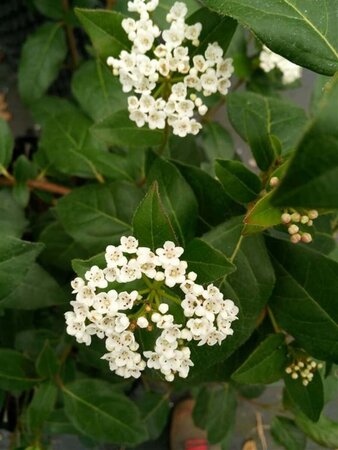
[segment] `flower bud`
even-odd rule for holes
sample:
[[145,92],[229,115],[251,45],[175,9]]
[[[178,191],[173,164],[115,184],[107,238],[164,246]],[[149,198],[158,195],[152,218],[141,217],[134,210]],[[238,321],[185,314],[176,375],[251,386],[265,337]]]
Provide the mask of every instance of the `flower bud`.
[[310,220],[308,216],[304,215],[301,217],[301,223],[304,224],[308,223],[309,221]]
[[294,244],[296,244],[300,242],[301,240],[301,235],[298,233],[295,234],[290,237],[290,241]]
[[278,177],[273,177],[271,178],[269,183],[271,187],[277,187],[280,181]]
[[299,227],[297,225],[293,224],[289,226],[288,231],[290,235],[293,235],[299,232]]
[[319,214],[317,210],[310,210],[308,214],[309,218],[313,220],[318,218]]
[[137,325],[141,328],[147,328],[149,324],[148,320],[144,317],[139,317],[137,320]]
[[300,222],[301,216],[299,213],[296,212],[291,215],[291,219],[292,221],[297,223]]
[[158,310],[159,308],[160,313],[165,314],[168,312],[169,308],[169,307],[166,303],[162,303],[161,305],[160,303]]
[[302,242],[307,243],[311,243],[312,241],[312,237],[310,233],[303,233],[302,237],[301,238]]
[[287,213],[283,213],[285,214],[282,214],[281,219],[284,224],[289,224],[291,221],[291,215]]

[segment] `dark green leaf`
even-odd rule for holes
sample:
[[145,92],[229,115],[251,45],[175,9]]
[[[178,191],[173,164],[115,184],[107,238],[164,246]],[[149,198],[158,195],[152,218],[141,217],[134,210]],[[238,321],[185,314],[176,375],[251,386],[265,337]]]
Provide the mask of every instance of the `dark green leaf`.
[[[329,2],[325,0],[319,0],[310,3],[297,0],[204,0],[205,4],[220,13],[231,16],[253,31],[255,35],[275,52],[300,65],[323,74],[332,75],[338,70],[338,39],[336,23],[337,19],[337,1]],[[273,22],[274,26],[270,27]]]
[[50,414],[54,409],[57,397],[57,388],[55,384],[51,382],[45,382],[38,387],[34,393],[33,398],[26,411],[25,418],[26,426],[30,434],[36,435],[41,429],[45,421],[47,421]]
[[35,244],[17,239],[13,237],[0,235],[0,299],[3,299],[12,294],[15,289],[20,286],[26,275],[30,269],[36,258],[43,248],[43,244]]
[[63,409],[60,408],[53,411],[48,417],[45,423],[45,429],[47,433],[53,435],[68,434],[77,434],[78,432],[74,426],[71,423],[65,414]]
[[76,7],[75,12],[77,16],[90,38],[97,53],[105,62],[108,56],[118,57],[122,50],[129,50],[131,44],[126,33],[123,29],[121,24],[124,16],[114,11],[102,10],[89,10],[77,8]]
[[175,230],[175,234],[178,238],[180,243],[183,244],[186,238],[188,239],[194,235],[195,227],[197,216],[197,203],[193,192],[176,167],[172,164],[160,158],[156,157],[151,167],[147,177],[148,186],[157,181],[159,188],[159,193],[163,203],[165,211],[169,218]]
[[6,390],[13,391],[17,391],[29,389],[33,387],[39,380],[35,378],[29,376],[26,371],[26,367],[29,361],[20,353],[10,349],[0,349],[0,388]]
[[22,207],[20,207],[13,197],[11,190],[0,190],[0,224],[1,234],[15,237],[20,238],[23,232],[27,225],[27,221],[25,218],[24,211]]
[[225,277],[227,275],[235,270],[235,266],[228,260],[224,254],[204,241],[200,239],[193,239],[187,246],[184,252],[184,258],[188,263],[189,269],[197,273],[199,283],[203,284],[210,283]]
[[320,374],[316,371],[312,380],[307,386],[303,385],[300,379],[293,380],[290,375],[286,374],[285,373],[284,380],[287,391],[291,399],[308,418],[314,422],[318,421],[324,405],[324,396],[322,380]]
[[43,25],[39,28],[28,38],[23,47],[22,52],[19,69],[19,89],[21,96],[25,102],[30,103],[40,99],[57,76],[67,52],[66,42],[64,32],[60,23],[52,24],[47,23]]
[[270,305],[275,315],[277,322],[287,331],[296,338],[298,343],[313,356],[320,359],[338,362],[338,310],[336,306],[336,301],[338,285],[338,263],[323,255],[300,245],[296,246],[292,243],[275,239],[268,239],[268,246],[273,258],[277,279]]
[[140,414],[134,403],[124,395],[112,391],[111,385],[103,381],[97,380],[79,380],[63,387],[63,390],[66,414],[74,426],[82,433],[94,439],[98,442],[115,443],[129,445],[135,445],[145,440],[147,436],[146,430],[142,422]]
[[88,256],[88,252],[78,243],[73,238],[67,234],[62,226],[59,222],[55,221],[46,226],[46,227],[39,236],[39,241],[45,245],[45,248],[40,257],[45,264],[59,269],[66,272],[71,269],[71,259],[84,257]]
[[301,135],[307,120],[304,110],[288,101],[269,97],[249,92],[242,92],[229,95],[227,100],[229,117],[232,124],[241,137],[249,144],[259,167],[263,170],[267,170],[278,156],[271,141],[271,135],[277,137],[281,144],[283,154],[294,148]]
[[217,42],[226,53],[227,50],[237,26],[237,22],[229,17],[222,17],[206,8],[201,8],[188,18],[187,23],[192,25],[198,22],[202,24],[202,31],[200,37],[200,45],[196,48],[194,48],[193,55],[199,54],[203,54],[207,48],[209,43],[210,44]]
[[268,384],[276,381],[283,377],[287,363],[287,348],[285,344],[285,336],[282,334],[276,334],[268,337],[261,343],[258,346],[245,362],[240,366],[232,376],[235,381],[241,383]]
[[225,191],[234,201],[241,203],[248,203],[256,198],[262,188],[260,179],[252,172],[248,169],[239,161],[223,160],[217,160],[215,166],[215,172]]
[[92,131],[95,136],[110,146],[138,147],[148,147],[160,145],[163,140],[163,130],[151,130],[146,126],[139,128],[135,123],[130,120],[128,111],[124,110],[114,113],[92,127]]
[[162,432],[166,425],[170,411],[170,407],[168,397],[168,395],[163,395],[153,392],[145,392],[137,402],[143,419],[143,420],[148,432],[149,440],[154,440],[158,438]]
[[278,416],[273,418],[271,425],[271,433],[274,439],[278,444],[282,446],[287,450],[305,450],[306,444],[306,437],[299,429],[295,424],[294,421],[286,417]]
[[338,130],[337,115],[338,93],[338,74],[328,86],[316,116],[299,143],[294,157],[291,161],[289,168],[281,184],[276,191],[273,201],[276,205],[315,208],[338,208],[338,198],[337,194],[338,186]]
[[38,11],[47,17],[58,20],[62,18],[63,14],[62,2],[58,0],[34,0],[34,4]]
[[55,352],[50,345],[49,341],[46,341],[44,346],[37,359],[35,364],[36,368],[36,371],[40,377],[45,378],[51,378],[58,372],[59,366],[58,360]]
[[168,240],[176,242],[177,240],[174,229],[165,210],[160,196],[157,182],[154,182],[143,200],[136,211],[133,220],[133,235],[138,238],[142,246],[147,246],[154,251],[157,248],[163,246],[164,242]]
[[5,169],[6,169],[11,161],[14,144],[14,140],[10,129],[6,121],[0,118],[0,173]]
[[216,122],[207,122],[203,127],[202,134],[203,148],[205,152],[207,158],[209,162],[213,166],[214,161],[217,159],[229,159],[233,158],[234,154],[234,147],[232,139],[229,133],[223,126]]
[[44,96],[33,104],[30,109],[33,117],[36,122],[43,128],[48,120],[57,116],[61,116],[66,113],[72,113],[76,115],[79,111],[79,110],[74,104],[67,100],[63,98],[50,96]]
[[218,385],[202,388],[197,396],[196,403],[193,413],[194,420],[198,427],[206,429],[209,443],[214,444],[218,443],[224,439],[232,427],[235,420],[236,406],[236,394],[234,389],[229,385]]
[[15,161],[14,166],[13,175],[16,181],[13,187],[13,195],[17,201],[22,207],[26,207],[29,201],[30,195],[30,191],[27,182],[30,179],[34,179],[37,175],[37,166],[24,155],[20,155]]
[[130,184],[122,182],[117,182],[109,185],[89,185],[75,190],[70,194],[60,200],[56,208],[57,214],[61,223],[68,234],[77,242],[86,249],[93,252],[98,252],[103,250],[106,245],[117,243],[123,234],[131,234],[131,222],[135,210],[142,198],[142,191]]
[[14,289],[7,296],[2,299],[1,306],[5,308],[25,310],[32,310],[47,307],[64,303],[66,298],[65,292],[61,288],[54,278],[38,264],[32,264],[29,269],[24,278],[19,281]]
[[243,212],[242,207],[230,198],[222,187],[218,180],[199,168],[179,163],[175,163],[178,168],[192,189],[198,201],[199,213],[200,222],[210,228],[224,221],[233,214],[239,214]]
[[126,96],[123,92],[118,78],[113,76],[107,67],[98,59],[95,61],[89,61],[82,65],[80,67],[74,75],[72,81],[72,90],[73,94],[85,112],[95,121],[99,121],[112,114],[126,107],[127,103]]
[[80,277],[84,277],[86,271],[90,269],[93,265],[96,265],[100,267],[104,267],[106,263],[105,260],[105,253],[103,252],[90,258],[86,260],[76,259],[72,260],[72,267],[75,273]]

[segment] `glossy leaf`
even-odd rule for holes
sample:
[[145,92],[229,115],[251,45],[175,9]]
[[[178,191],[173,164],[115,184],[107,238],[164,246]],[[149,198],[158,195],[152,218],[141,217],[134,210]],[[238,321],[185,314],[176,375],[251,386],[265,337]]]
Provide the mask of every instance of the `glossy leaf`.
[[223,278],[227,275],[235,270],[235,266],[225,257],[225,255],[215,248],[214,248],[207,243],[200,239],[194,239],[189,243],[185,249],[183,256],[188,263],[189,269],[198,274],[198,282],[202,284],[210,283]]
[[169,240],[175,242],[177,239],[173,226],[168,216],[165,211],[159,192],[158,183],[154,182],[143,200],[136,210],[133,220],[133,235],[139,240],[140,245],[150,247],[154,252],[158,247],[162,247],[165,241]]
[[287,450],[305,450],[306,444],[306,438],[302,431],[295,425],[294,421],[286,417],[281,416],[277,416],[273,418],[271,425],[271,433],[275,441],[276,442]]
[[58,360],[54,350],[50,345],[49,341],[46,341],[44,346],[39,354],[35,364],[36,368],[36,371],[40,377],[45,378],[51,378],[58,372],[59,366]]
[[253,206],[248,212],[244,220],[246,225],[244,229],[243,234],[248,235],[256,232],[260,232],[267,228],[272,227],[281,223],[281,218],[282,212],[281,208],[273,206],[271,203],[272,191],[262,197],[258,202],[253,205]]
[[235,149],[230,135],[226,129],[220,124],[216,122],[207,122],[203,127],[202,134],[203,148],[205,152],[207,158],[210,164],[214,165],[213,164],[216,159],[229,159],[233,158]]
[[242,92],[229,94],[227,103],[228,107],[229,118],[235,129],[239,134],[250,146],[259,168],[267,171],[278,155],[271,141],[271,136],[277,137],[281,144],[282,152],[285,153],[293,149],[300,137],[307,121],[307,118],[304,110],[288,101],[265,96],[250,92]]
[[85,30],[88,34],[98,55],[106,62],[107,57],[112,56],[117,58],[122,50],[129,50],[131,45],[126,33],[123,29],[121,24],[124,16],[114,11],[104,10],[95,10],[76,8],[75,12],[78,18]]
[[42,384],[35,390],[33,398],[26,411],[25,418],[26,426],[30,434],[37,434],[41,429],[44,423],[48,418],[50,414],[54,409],[57,397],[58,390],[56,385],[51,382],[46,382]]
[[142,197],[142,192],[134,186],[130,184],[122,182],[117,182],[112,184],[98,185],[89,185],[77,189],[59,201],[56,210],[60,221],[66,231],[74,240],[93,253],[103,251],[108,244],[113,244],[119,241],[122,234],[131,234],[131,223],[134,212]]
[[261,190],[261,182],[257,175],[252,172],[248,169],[239,161],[235,161],[217,160],[215,166],[215,172],[225,191],[234,201],[241,203],[247,203],[255,199]]
[[197,397],[195,407],[193,411],[193,417],[197,426],[207,430],[209,444],[216,444],[220,442],[224,439],[231,428],[235,420],[236,404],[236,395],[234,389],[229,385],[221,384],[216,386],[205,387],[201,389]]
[[13,151],[14,144],[14,140],[10,129],[6,121],[0,118],[0,173],[7,168],[11,160]]
[[27,220],[26,220],[23,208],[16,202],[10,190],[0,190],[0,224],[1,234],[15,237],[20,238],[23,232],[27,225]]
[[63,387],[63,394],[65,405],[65,411],[67,416],[78,431],[90,437],[98,442],[115,443],[129,445],[135,445],[146,439],[147,434],[139,412],[134,403],[124,395],[112,391],[111,385],[104,381],[87,379],[76,381]]
[[36,258],[43,248],[42,244],[35,244],[17,239],[12,237],[0,235],[0,298],[1,300],[12,294],[12,293],[21,283],[30,269]]
[[338,286],[338,263],[323,255],[300,245],[296,246],[290,242],[274,239],[268,239],[268,247],[273,257],[273,261],[277,277],[276,285],[271,300],[270,305],[275,315],[277,322],[289,333],[296,338],[298,343],[310,354],[320,359],[338,362],[338,310],[336,306],[336,297]]
[[145,425],[148,432],[149,440],[154,440],[158,438],[166,426],[170,410],[168,395],[159,394],[155,392],[145,392],[137,402],[141,413],[143,422]]
[[1,348],[0,351],[0,388],[5,390],[14,391],[19,391],[29,389],[33,387],[39,380],[28,375],[26,368],[27,368],[28,360],[24,356],[24,355],[16,351],[9,349],[5,349]]
[[319,419],[317,422],[314,422],[309,419],[303,414],[297,413],[295,417],[295,421],[298,427],[308,436],[314,441],[320,445],[329,448],[336,448],[338,441],[338,423],[323,415]]
[[315,422],[319,420],[324,404],[324,396],[322,380],[320,374],[316,371],[312,380],[307,386],[303,385],[300,379],[295,380],[291,378],[291,376],[287,374],[284,376],[284,380],[287,392],[292,400],[309,419]]
[[[310,4],[301,0],[204,0],[205,4],[220,13],[231,16],[247,27],[272,50],[295,63],[323,74],[332,75],[338,70],[338,37],[336,29],[336,14],[330,14],[336,10],[336,0],[332,3],[325,0],[319,0]],[[275,26],[271,27],[272,22]]]
[[338,208],[337,192],[338,186],[338,133],[337,114],[338,92],[338,75],[331,82],[327,87],[315,118],[299,143],[295,154],[291,161],[289,168],[281,184],[276,191],[273,201],[276,205],[312,208]]
[[135,147],[148,147],[160,145],[163,140],[163,130],[152,130],[146,126],[140,128],[135,123],[130,120],[128,111],[124,110],[113,113],[92,127],[93,134],[99,139],[110,146]]
[[166,212],[172,224],[179,242],[183,244],[186,238],[192,237],[194,233],[197,217],[197,202],[192,190],[178,170],[174,165],[160,158],[156,157],[149,171],[147,178],[148,186],[157,181],[159,188],[159,193],[163,203]]
[[287,363],[287,348],[285,344],[285,336],[282,334],[276,334],[268,337],[262,342],[258,346],[248,358],[235,372],[232,377],[236,382],[252,384],[268,384],[276,381],[283,377]]
[[95,121],[101,121],[106,117],[126,107],[127,103],[126,96],[123,92],[118,78],[113,76],[110,69],[97,59],[96,61],[89,61],[80,66],[80,67],[74,75],[72,81],[72,90],[73,94],[85,112]]
[[21,57],[19,69],[19,89],[22,99],[29,104],[41,98],[56,77],[66,56],[67,50],[66,41],[64,31],[59,23],[53,24],[48,23],[41,26],[28,38],[23,47]]
[[187,164],[175,163],[178,168],[194,192],[198,202],[199,214],[199,219],[202,226],[209,228],[222,222],[229,218],[233,214],[240,214],[243,210],[242,206],[233,201],[227,194],[218,180],[199,168],[188,165]]

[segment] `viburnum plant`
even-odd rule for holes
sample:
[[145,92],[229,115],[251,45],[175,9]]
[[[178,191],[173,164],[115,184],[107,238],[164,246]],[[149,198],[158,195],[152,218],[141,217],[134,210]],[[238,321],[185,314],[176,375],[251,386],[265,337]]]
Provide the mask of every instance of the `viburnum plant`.
[[[249,403],[258,426],[243,436],[266,448],[306,449],[306,438],[328,448],[338,448],[338,423],[332,415],[332,402],[338,395],[338,121],[338,42],[336,21],[338,0],[309,2],[293,0],[196,0],[68,1],[34,0],[28,13],[34,29],[23,43],[18,69],[18,92],[32,119],[29,136],[13,136],[10,127],[11,107],[0,123],[0,391],[1,428],[11,432],[9,449],[49,449],[55,435],[74,434],[90,449],[106,443],[123,448],[165,448],[172,408],[183,398],[194,398],[193,420],[206,432],[208,442],[224,449],[234,449],[236,408]],[[312,78],[317,73],[307,110],[288,99],[303,83],[303,76]],[[260,402],[259,396],[272,384],[283,393],[269,405]],[[275,415],[271,423],[262,424],[262,411],[269,407]]]

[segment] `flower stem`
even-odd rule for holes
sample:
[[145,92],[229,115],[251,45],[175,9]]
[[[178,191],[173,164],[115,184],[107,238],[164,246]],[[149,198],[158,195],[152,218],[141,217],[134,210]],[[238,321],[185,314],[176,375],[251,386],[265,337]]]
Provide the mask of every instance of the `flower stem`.
[[170,128],[168,123],[167,121],[164,129],[163,138],[163,139],[158,151],[158,153],[161,157],[162,156],[166,149],[167,145],[169,141],[170,133]]
[[159,293],[161,296],[167,299],[172,301],[176,304],[180,306],[181,306],[181,303],[179,299],[178,298],[167,293],[163,290],[160,290]]

